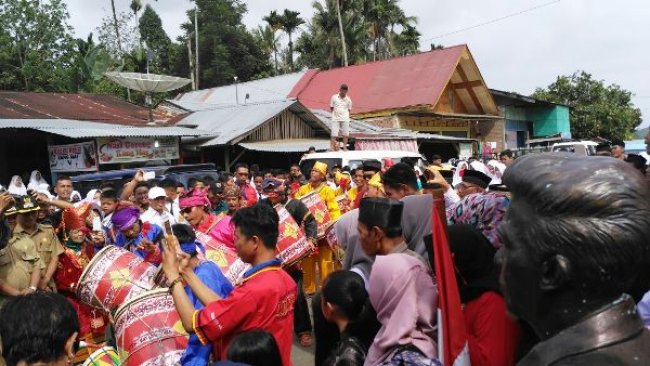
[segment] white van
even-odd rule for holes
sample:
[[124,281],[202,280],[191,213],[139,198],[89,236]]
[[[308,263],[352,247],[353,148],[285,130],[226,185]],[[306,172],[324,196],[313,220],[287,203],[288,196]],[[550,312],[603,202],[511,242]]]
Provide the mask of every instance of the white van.
[[564,152],[575,153],[581,155],[590,156],[596,154],[596,147],[598,143],[591,141],[575,141],[571,142],[567,142],[557,143],[553,144],[552,148],[552,152]]
[[379,160],[384,166],[384,158],[390,158],[394,163],[398,163],[404,158],[408,158],[417,159],[419,167],[425,167],[426,159],[420,153],[404,151],[372,150],[364,150],[362,151],[342,151],[326,152],[307,154],[302,157],[299,164],[304,175],[308,177],[311,169],[316,161],[319,161],[327,164],[330,169],[335,165],[352,169],[359,167],[367,160]]

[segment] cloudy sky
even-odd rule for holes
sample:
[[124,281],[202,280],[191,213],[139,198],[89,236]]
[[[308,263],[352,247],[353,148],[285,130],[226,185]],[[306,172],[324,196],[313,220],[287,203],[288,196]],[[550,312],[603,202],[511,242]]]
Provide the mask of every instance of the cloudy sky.
[[[417,15],[422,49],[428,49],[431,42],[448,46],[464,43],[468,45],[489,87],[528,95],[537,87],[546,86],[554,81],[556,76],[570,74],[577,70],[584,70],[592,74],[595,78],[618,84],[635,94],[634,102],[646,117],[643,126],[650,125],[650,52],[650,2],[643,0],[489,0],[401,0],[401,5],[408,15]],[[110,11],[110,0],[66,0],[71,17],[70,22],[79,38],[87,36]],[[248,13],[244,19],[245,26],[252,28],[261,23],[263,16],[272,10],[281,10],[289,4],[291,9],[300,11],[304,19],[312,16],[311,0],[293,0],[278,8],[278,1],[264,0],[243,0],[248,6]],[[180,34],[180,25],[186,18],[185,11],[193,5],[188,0],[143,0],[152,5],[162,18],[164,28],[173,39]],[[115,0],[118,10],[129,10],[130,0]],[[476,25],[480,26],[464,31],[459,31]]]

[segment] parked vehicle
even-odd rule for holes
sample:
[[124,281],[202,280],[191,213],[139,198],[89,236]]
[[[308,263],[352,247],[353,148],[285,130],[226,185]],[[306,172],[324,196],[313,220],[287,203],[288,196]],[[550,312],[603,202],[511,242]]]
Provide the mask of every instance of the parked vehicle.
[[103,182],[108,182],[113,183],[118,190],[127,182],[133,178],[137,170],[141,169],[148,173],[153,173],[154,177],[153,179],[158,181],[169,178],[174,179],[187,187],[189,179],[203,179],[207,177],[217,180],[219,177],[215,164],[211,163],[199,164],[168,166],[162,166],[135,168],[107,171],[78,175],[71,178],[74,184],[75,189],[84,195],[90,190],[97,187]]
[[299,163],[301,170],[306,177],[308,177],[311,169],[316,161],[320,161],[327,164],[330,168],[335,165],[343,167],[349,166],[352,169],[362,166],[363,161],[375,159],[381,162],[383,167],[385,158],[390,158],[395,164],[406,158],[417,159],[418,163],[417,165],[421,167],[425,167],[426,159],[420,153],[404,151],[372,150],[364,150],[362,151],[343,151],[315,153],[304,155]]
[[581,155],[590,156],[596,154],[596,147],[598,143],[591,141],[574,141],[570,142],[565,142],[557,143],[553,144],[552,148],[552,152],[564,152],[575,153]]

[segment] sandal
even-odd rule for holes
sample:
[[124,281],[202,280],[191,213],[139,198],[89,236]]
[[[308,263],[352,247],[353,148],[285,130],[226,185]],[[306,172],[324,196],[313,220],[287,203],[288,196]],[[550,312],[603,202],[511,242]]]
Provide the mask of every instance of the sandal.
[[308,348],[312,346],[313,344],[313,338],[310,332],[306,332],[302,333],[298,336],[300,345],[303,347]]

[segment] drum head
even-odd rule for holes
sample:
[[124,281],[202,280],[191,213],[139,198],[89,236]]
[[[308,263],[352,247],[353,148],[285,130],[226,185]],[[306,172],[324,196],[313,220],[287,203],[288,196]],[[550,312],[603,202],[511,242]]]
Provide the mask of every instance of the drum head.
[[90,355],[88,359],[84,362],[82,366],[120,366],[121,362],[116,350],[113,347],[105,346],[94,352]]

